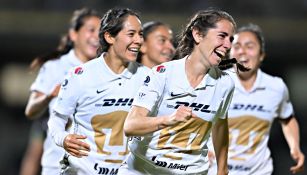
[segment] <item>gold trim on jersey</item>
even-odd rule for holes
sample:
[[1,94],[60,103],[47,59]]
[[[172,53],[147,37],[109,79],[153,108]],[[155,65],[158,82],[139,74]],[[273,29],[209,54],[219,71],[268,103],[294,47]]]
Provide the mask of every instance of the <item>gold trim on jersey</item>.
[[[97,115],[92,118],[91,122],[93,129],[95,132],[95,142],[97,147],[97,151],[98,153],[107,155],[116,154],[122,157],[128,154],[127,142],[128,141],[124,139],[124,133],[123,128],[124,122],[127,116],[128,112],[126,111],[117,111],[109,113],[102,115]],[[103,148],[107,146],[114,146],[118,147],[116,149],[112,149],[112,152],[107,151]],[[117,163],[122,163],[122,160],[113,160],[107,159],[106,162]],[[110,132],[105,132],[107,130]]]
[[[229,149],[229,152],[235,152],[238,150],[234,150],[238,147],[237,146],[244,146],[247,150],[242,154],[253,155],[258,146],[261,142],[266,134],[268,134],[270,125],[270,121],[260,119],[254,116],[250,116],[246,115],[247,116],[242,116],[234,118],[230,118],[228,119],[229,131],[229,140],[230,148],[232,147],[231,144],[236,144],[235,149]],[[231,159],[238,160],[245,160],[245,158],[241,157],[231,157]]]
[[[201,146],[204,141],[206,136],[210,130],[212,126],[212,122],[208,122],[203,120],[203,119],[196,117],[198,118],[192,118],[186,122],[185,123],[181,123],[175,126],[168,127],[161,130],[157,146],[158,149],[164,149],[164,150],[176,148],[177,149],[182,149],[176,152],[177,153],[193,154],[193,151],[199,151],[201,148]],[[183,158],[180,156],[168,154],[165,154],[164,157],[170,158],[176,160],[180,160]]]

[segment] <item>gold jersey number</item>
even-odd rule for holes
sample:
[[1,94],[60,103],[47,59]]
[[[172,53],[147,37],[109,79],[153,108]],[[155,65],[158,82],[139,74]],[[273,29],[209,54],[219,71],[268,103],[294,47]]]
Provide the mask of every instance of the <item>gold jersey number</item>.
[[[192,153],[192,151],[201,149],[201,146],[212,125],[212,123],[211,122],[207,122],[199,118],[191,118],[188,122],[179,124],[175,126],[165,128],[161,130],[158,143],[158,149],[168,149],[179,148],[182,150],[178,153]],[[167,154],[163,156],[166,157],[177,160],[181,160],[182,158],[183,157]]]
[[127,137],[124,136],[123,126],[128,112],[124,111],[116,111],[114,112],[102,115],[97,115],[92,118],[91,123],[93,128],[95,132],[95,140],[97,148],[97,152],[101,154],[117,156],[119,158],[115,160],[113,159],[105,159],[106,162],[115,163],[122,163],[123,159],[123,155],[124,156],[128,154],[127,141]]
[[[247,155],[251,155],[255,153],[256,149],[263,139],[265,134],[267,134],[269,129],[270,124],[269,121],[263,120],[260,119],[252,116],[244,116],[240,117],[234,118],[229,118],[229,131],[230,129],[229,136],[229,141],[230,147],[229,152],[236,152],[243,149],[245,150],[243,154]],[[238,160],[245,160],[245,158],[240,156],[240,157],[236,156],[231,158],[233,159]]]

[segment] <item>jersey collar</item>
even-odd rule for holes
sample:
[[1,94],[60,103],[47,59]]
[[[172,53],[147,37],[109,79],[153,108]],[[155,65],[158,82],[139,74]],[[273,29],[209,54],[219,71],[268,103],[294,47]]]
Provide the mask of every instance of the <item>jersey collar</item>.
[[195,90],[203,89],[208,87],[209,86],[215,86],[217,83],[217,79],[219,78],[220,74],[218,68],[213,67],[209,69],[208,73],[205,75],[199,85],[198,84],[195,88],[191,87],[191,86],[187,78],[187,76],[185,71],[185,67],[186,59],[189,57],[187,56],[180,60],[180,76],[177,77],[185,77],[185,79],[187,87],[185,88],[188,92],[192,92]]
[[[252,93],[260,89],[266,88],[265,87],[262,83],[263,71],[262,73],[261,69],[258,69],[257,72],[257,76],[255,81],[251,89],[252,90],[246,91],[245,89],[242,85],[236,73],[234,73],[233,80],[234,78],[236,88],[237,88],[241,91],[247,93]],[[236,71],[234,68],[233,71]]]
[[78,58],[75,53],[75,50],[73,49],[71,49],[66,56],[68,57],[66,58],[70,65],[72,65],[72,67],[77,66],[82,64],[82,61],[78,59]]
[[132,77],[133,73],[133,72],[135,68],[133,64],[134,63],[129,63],[129,64],[128,68],[125,68],[123,72],[119,74],[114,73],[107,64],[106,65],[105,59],[104,57],[105,53],[103,53],[100,58],[102,59],[104,67],[105,67],[106,71],[107,71],[112,75],[113,75],[115,79],[119,78],[123,78],[130,79]]

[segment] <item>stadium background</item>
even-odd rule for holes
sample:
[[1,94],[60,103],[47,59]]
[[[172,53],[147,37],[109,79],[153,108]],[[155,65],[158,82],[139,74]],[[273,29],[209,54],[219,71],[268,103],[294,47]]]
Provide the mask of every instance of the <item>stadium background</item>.
[[[266,41],[267,56],[261,68],[268,73],[282,77],[288,85],[291,97],[301,129],[301,145],[303,152],[307,155],[307,115],[307,99],[307,66],[306,62],[307,54],[307,0],[268,0],[264,1],[226,0],[102,0],[1,0],[0,5],[0,95],[0,120],[0,174],[7,175],[13,175],[18,174],[21,159],[27,145],[29,129],[31,122],[24,117],[24,110],[29,93],[28,88],[36,76],[29,74],[28,65],[35,56],[48,52],[56,47],[61,34],[65,33],[68,26],[68,22],[73,10],[86,6],[97,9],[102,14],[110,8],[117,6],[131,8],[139,12],[143,22],[151,20],[159,20],[170,24],[176,35],[194,12],[209,7],[216,7],[226,11],[233,15],[239,26],[248,22],[259,24],[263,29]],[[293,163],[289,154],[289,150],[279,125],[276,120],[272,128],[270,144],[274,161],[275,175],[290,175],[289,168]]]

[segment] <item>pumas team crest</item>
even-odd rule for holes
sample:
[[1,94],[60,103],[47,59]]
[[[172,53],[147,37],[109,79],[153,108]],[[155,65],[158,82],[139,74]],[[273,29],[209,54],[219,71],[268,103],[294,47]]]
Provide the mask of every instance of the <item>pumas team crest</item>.
[[150,77],[148,76],[146,76],[146,80],[145,78],[144,83],[149,83],[150,81]]
[[74,72],[75,74],[79,74],[78,75],[83,73],[83,71],[82,67],[77,67]]
[[166,69],[165,66],[161,65],[157,67],[156,70],[157,72],[161,73],[165,72]]
[[68,79],[66,79],[62,82],[61,86],[62,84],[62,87],[65,87],[68,83]]

